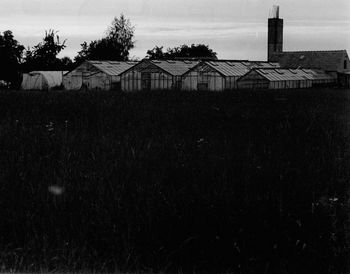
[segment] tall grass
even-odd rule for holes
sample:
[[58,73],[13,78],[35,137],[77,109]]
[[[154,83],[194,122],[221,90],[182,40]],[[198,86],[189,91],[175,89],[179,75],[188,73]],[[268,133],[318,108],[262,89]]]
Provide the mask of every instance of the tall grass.
[[54,92],[48,93],[0,92],[0,259],[2,270],[32,271],[47,270],[92,270],[104,272],[119,270],[176,272],[285,273],[347,273],[349,251],[349,155],[350,91],[330,89],[280,92],[201,93],[163,92],[128,94],[109,92]]

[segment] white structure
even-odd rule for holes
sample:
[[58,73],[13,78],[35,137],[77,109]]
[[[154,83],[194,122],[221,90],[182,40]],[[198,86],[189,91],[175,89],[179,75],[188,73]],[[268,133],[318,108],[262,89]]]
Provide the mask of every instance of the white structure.
[[326,73],[322,70],[310,69],[270,69],[253,69],[248,73],[243,76],[237,81],[239,90],[240,89],[286,89],[309,88],[317,86],[328,86],[336,83],[336,78]]
[[71,72],[67,73],[63,76],[63,85],[66,90],[78,90],[82,89],[93,90],[115,90],[120,89],[120,74],[137,64],[137,62],[111,61],[85,61],[75,69]]
[[236,81],[242,76],[249,72],[253,68],[279,68],[279,64],[259,61],[251,61],[243,60],[239,61],[235,60],[216,60],[212,61],[203,61],[184,74],[182,78],[182,89],[189,91],[196,91],[200,90],[215,91],[234,90],[237,89]]
[[128,70],[121,74],[121,89],[126,92],[138,91],[145,90],[180,90],[182,85],[182,75],[186,72],[193,67],[198,64],[198,61],[176,60],[152,60],[144,59],[139,63]]
[[32,72],[23,74],[23,78],[21,86],[21,89],[26,90],[49,90],[53,88],[59,88],[62,84],[63,71],[34,71]]

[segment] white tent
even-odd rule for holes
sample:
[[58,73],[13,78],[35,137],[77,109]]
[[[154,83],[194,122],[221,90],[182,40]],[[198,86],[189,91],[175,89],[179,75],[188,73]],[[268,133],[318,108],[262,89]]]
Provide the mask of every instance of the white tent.
[[32,72],[23,74],[23,78],[21,86],[21,89],[26,90],[49,90],[56,87],[60,87],[62,84],[62,76],[64,72],[60,71],[34,71]]

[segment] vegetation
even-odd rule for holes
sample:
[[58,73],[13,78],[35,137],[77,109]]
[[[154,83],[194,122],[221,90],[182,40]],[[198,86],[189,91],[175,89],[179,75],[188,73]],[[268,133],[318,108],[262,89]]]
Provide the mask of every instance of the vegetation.
[[57,36],[58,31],[50,30],[45,32],[45,35],[42,42],[35,46],[34,46],[32,50],[28,48],[25,55],[24,62],[22,67],[24,71],[43,70],[64,70],[69,69],[73,62],[67,57],[60,59],[57,57],[60,52],[65,49],[66,45],[65,46],[66,39],[61,43],[58,34]]
[[[32,48],[28,47],[27,49],[16,40],[10,30],[0,33],[0,83],[2,87],[4,84],[9,88],[16,89],[20,86],[22,79],[22,73],[38,70],[69,71],[73,70],[77,65],[86,60],[106,60],[125,61],[129,60],[129,51],[135,47],[134,34],[135,28],[122,13],[119,18],[115,17],[106,32],[106,36],[98,40],[94,40],[89,43],[85,42],[81,44],[81,49],[75,57],[74,62],[68,57],[58,58],[58,56],[66,47],[66,40],[61,41],[57,31],[51,29],[46,31],[42,41]],[[151,50],[147,50],[147,58],[154,59],[205,58],[212,59],[217,59],[217,53],[204,44],[193,44],[190,46],[184,44],[178,47],[168,48],[166,52],[163,52],[163,47],[156,46]]]
[[159,47],[160,46],[155,46],[152,50],[148,50],[146,58],[153,59],[161,60],[166,59],[170,59],[187,58],[187,59],[194,58],[198,58],[217,59],[217,53],[210,49],[208,45],[200,44],[196,44],[198,45],[193,44],[189,46],[185,44],[178,47],[170,48],[168,48],[166,52],[163,52],[163,46]]
[[18,92],[0,92],[0,231],[0,259],[3,271],[76,270],[95,270],[100,272],[125,271],[203,273],[348,273],[349,214],[349,91],[331,90],[302,90],[278,92],[210,93],[155,92],[151,93],[123,94],[112,92],[71,93],[67,92],[34,93]]
[[19,86],[21,79],[19,71],[19,67],[22,60],[23,53],[24,47],[18,43],[18,41],[14,39],[12,32],[8,30],[8,31],[3,32],[3,34],[0,33],[0,80],[7,81],[5,82],[11,83],[12,88]]
[[135,41],[133,41],[134,33],[134,28],[131,24],[129,19],[127,19],[122,13],[120,18],[115,17],[110,27],[108,28],[106,37],[99,40],[90,41],[89,45],[86,41],[81,45],[82,49],[75,58],[76,63],[80,63],[88,59],[91,60],[104,60],[127,61],[129,58],[129,51],[134,47]]
[[22,80],[22,72],[27,72],[35,70],[70,70],[75,66],[69,57],[57,58],[58,54],[65,48],[65,40],[61,43],[56,31],[52,30],[46,31],[42,42],[30,49],[25,50],[25,47],[16,40],[10,30],[0,33],[0,80],[4,80],[8,87],[13,88],[19,88]]
[[46,31],[42,41],[32,48],[28,47],[27,49],[16,40],[10,30],[0,33],[0,80],[5,81],[7,85],[13,89],[19,88],[22,80],[22,73],[37,70],[55,70],[62,71],[67,70],[69,71],[76,67],[79,63],[87,59],[94,60],[129,60],[129,52],[134,46],[135,42],[133,41],[134,29],[129,20],[123,14],[119,18],[115,18],[106,33],[106,37],[99,40],[91,41],[89,45],[86,41],[81,45],[82,49],[75,58],[75,63],[68,57],[58,58],[58,56],[66,47],[66,40],[61,41],[57,31],[51,29]]

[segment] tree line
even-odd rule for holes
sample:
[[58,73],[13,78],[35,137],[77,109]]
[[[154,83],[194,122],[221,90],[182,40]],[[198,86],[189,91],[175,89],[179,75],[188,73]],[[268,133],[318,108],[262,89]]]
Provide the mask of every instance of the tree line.
[[[73,59],[67,57],[59,58],[58,56],[66,47],[66,40],[62,40],[56,31],[52,29],[46,31],[42,41],[35,46],[26,48],[17,41],[10,30],[0,33],[0,80],[6,82],[9,87],[16,88],[20,85],[22,73],[38,70],[56,70],[69,71],[86,60],[100,60],[123,61],[131,60],[129,51],[135,47],[135,42],[134,38],[135,28],[128,19],[122,13],[119,17],[115,17],[106,32],[105,36],[100,39],[81,43],[81,49]],[[185,44],[171,48],[165,50],[163,46],[156,46],[146,52],[146,58],[160,60],[164,59],[201,58],[217,59],[217,53],[210,49],[208,45],[200,44],[196,44],[188,45]]]

